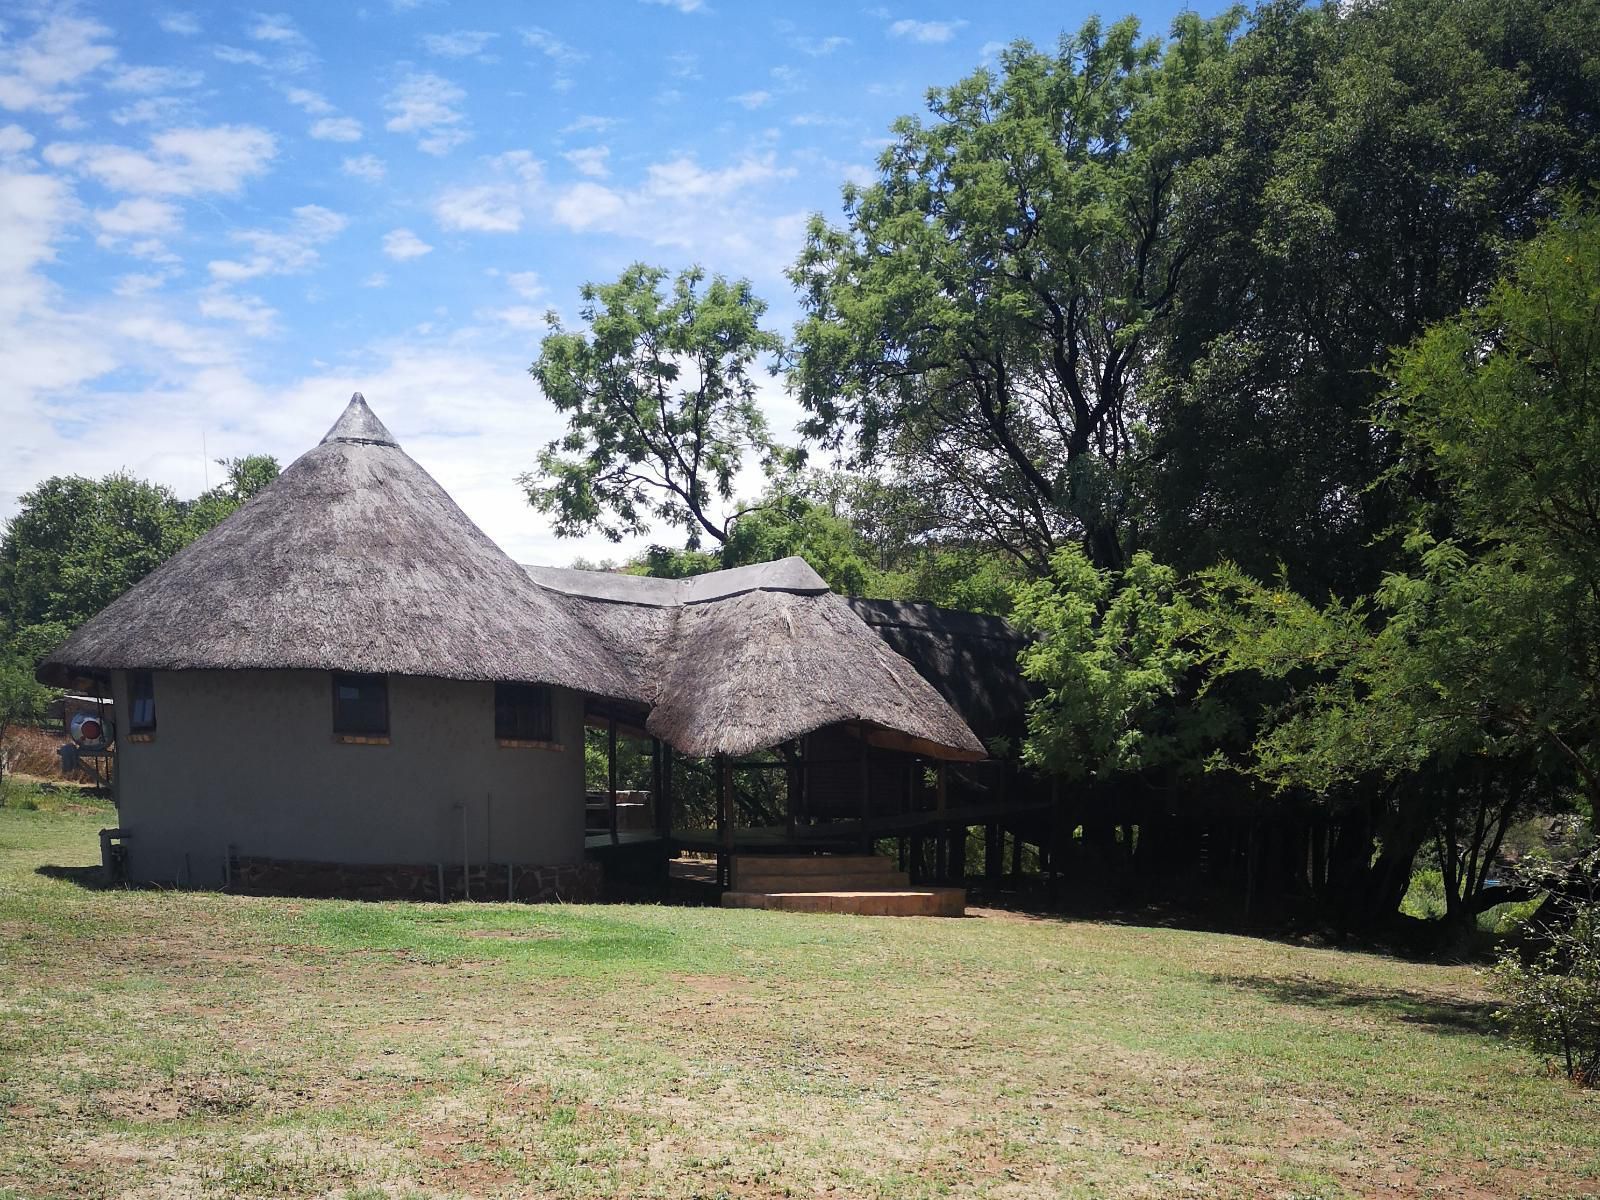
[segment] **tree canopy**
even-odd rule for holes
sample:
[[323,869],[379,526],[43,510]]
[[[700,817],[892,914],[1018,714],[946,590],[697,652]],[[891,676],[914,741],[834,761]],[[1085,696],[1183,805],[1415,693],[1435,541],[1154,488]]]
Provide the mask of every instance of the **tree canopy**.
[[521,477],[533,506],[554,516],[557,535],[575,536],[595,529],[613,540],[648,532],[653,519],[683,530],[690,549],[697,549],[705,537],[724,543],[734,516],[720,515],[716,504],[733,500],[736,474],[749,453],[770,473],[789,463],[790,455],[771,437],[757,397],[754,374],[762,357],[778,353],[783,341],[759,326],[766,309],[747,281],[731,282],[693,268],[679,273],[665,293],[666,270],[635,263],[613,283],[583,287],[581,315],[588,329],[567,331],[552,311],[540,353],[530,370],[550,404],[567,416],[567,433],[540,453],[538,469]]

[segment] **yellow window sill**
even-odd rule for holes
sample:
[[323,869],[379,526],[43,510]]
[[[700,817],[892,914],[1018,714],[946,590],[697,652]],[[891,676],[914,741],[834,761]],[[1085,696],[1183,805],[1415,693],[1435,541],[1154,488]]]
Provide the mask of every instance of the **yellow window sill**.
[[386,746],[390,744],[390,738],[386,736],[377,736],[338,734],[333,734],[334,742],[341,744],[362,745],[381,745]]
[[154,732],[133,732],[128,735],[128,740],[133,743],[151,743],[155,741],[155,736]]
[[496,738],[497,745],[502,748],[512,748],[535,749],[560,752],[564,750],[564,745],[557,742],[520,739]]

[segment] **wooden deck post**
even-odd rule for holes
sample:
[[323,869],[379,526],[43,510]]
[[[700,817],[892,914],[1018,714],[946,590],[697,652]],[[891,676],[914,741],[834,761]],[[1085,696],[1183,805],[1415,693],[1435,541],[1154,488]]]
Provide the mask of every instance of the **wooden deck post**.
[[610,837],[613,845],[619,842],[617,799],[617,763],[616,722],[614,716],[607,716],[608,764],[608,812]]
[[672,747],[658,739],[653,739],[653,777],[656,833],[663,840],[671,839],[673,807],[671,775]]
[[718,867],[719,886],[731,887],[731,863],[735,844],[732,784],[732,772],[726,755],[719,754],[715,760],[719,794],[718,815],[718,828],[720,849]]
[[871,812],[870,796],[871,782],[870,748],[866,738],[865,726],[859,726],[858,730],[861,748],[860,764],[861,778],[861,826],[859,838],[860,853],[867,854],[871,852],[871,840],[868,828]]

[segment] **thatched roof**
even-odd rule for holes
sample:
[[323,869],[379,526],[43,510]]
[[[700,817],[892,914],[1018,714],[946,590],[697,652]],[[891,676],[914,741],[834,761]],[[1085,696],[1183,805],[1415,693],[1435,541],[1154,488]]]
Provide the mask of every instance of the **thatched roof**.
[[75,670],[142,669],[330,669],[465,679],[548,683],[601,693],[629,693],[633,676],[579,617],[575,601],[535,585],[464,513],[422,467],[408,457],[358,393],[319,445],[296,460],[271,485],[79,628],[44,662],[41,678],[64,678]]
[[114,669],[313,669],[555,684],[649,709],[648,731],[690,755],[745,754],[841,721],[858,723],[867,738],[943,758],[981,758],[984,749],[961,719],[907,661],[892,651],[798,558],[673,581],[546,568],[520,568],[477,528],[434,480],[405,453],[358,393],[321,443],[293,463],[276,481],[81,627],[48,658],[39,673],[47,681]]
[[940,607],[929,603],[849,598],[846,603],[896,652],[911,662],[976,732],[986,740],[996,736],[1021,737],[1026,733],[1026,709],[1038,690],[1023,677],[1016,657],[1029,640],[1002,618]]
[[616,574],[529,566],[524,569],[543,586],[589,602],[589,624],[604,631],[614,647],[632,646],[647,660],[641,680],[651,692],[647,731],[692,755],[746,754],[836,723],[859,723],[870,740],[942,758],[984,758],[983,745],[913,666],[882,642],[800,557],[791,558],[671,581]]

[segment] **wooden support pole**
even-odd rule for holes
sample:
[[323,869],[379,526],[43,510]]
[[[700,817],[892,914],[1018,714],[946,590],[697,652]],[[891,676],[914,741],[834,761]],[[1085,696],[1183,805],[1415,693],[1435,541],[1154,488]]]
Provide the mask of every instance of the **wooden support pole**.
[[861,792],[860,803],[861,825],[859,840],[860,853],[871,853],[871,842],[867,827],[871,817],[871,805],[870,801],[871,781],[870,747],[867,741],[865,728],[861,727],[858,731],[860,735],[860,780]]
[[731,886],[731,865],[735,845],[732,770],[725,755],[718,755],[714,763],[719,797],[718,810],[718,828],[719,846],[718,877],[719,885],[725,887]]
[[607,716],[608,766],[608,811],[610,838],[613,845],[619,842],[617,797],[617,761],[616,722],[614,716]]
[[784,756],[788,768],[785,777],[785,796],[786,836],[790,842],[794,842],[797,832],[797,806],[798,798],[803,786],[802,782],[804,767],[800,752],[802,744],[797,740],[787,744]]
[[652,804],[655,829],[658,837],[666,838],[671,819],[666,813],[664,747],[659,739],[651,738]]
[[1013,833],[1012,837],[1013,841],[1012,847],[1013,851],[1012,871],[1016,888],[1020,889],[1022,885],[1023,873],[1023,841],[1019,833]]

